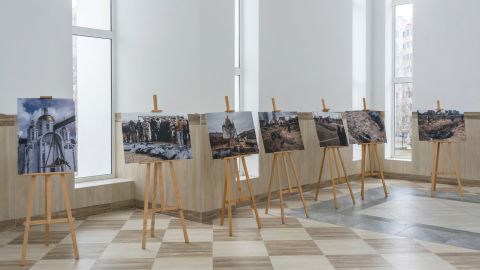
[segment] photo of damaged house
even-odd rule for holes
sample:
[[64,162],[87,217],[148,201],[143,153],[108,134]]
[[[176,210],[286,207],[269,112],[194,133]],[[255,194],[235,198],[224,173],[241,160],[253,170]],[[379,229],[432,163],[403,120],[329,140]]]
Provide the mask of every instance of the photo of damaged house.
[[341,113],[331,112],[314,112],[313,115],[318,138],[319,139],[320,147],[331,147],[348,146],[348,138],[346,132],[346,130]]
[[384,120],[384,112],[380,111],[373,111],[367,110],[365,111],[348,111],[345,113],[347,121],[347,128],[349,135],[349,140],[351,144],[378,143],[386,143],[387,141]]
[[152,162],[166,160],[179,160],[192,159],[191,142],[188,115],[180,113],[125,113],[121,114],[124,152],[125,163],[133,163]]
[[50,99],[29,98],[25,99],[18,99],[17,108],[18,162],[18,174],[40,173],[61,172],[73,172],[77,171],[77,137],[75,121],[75,105],[73,99]]
[[418,111],[418,119],[419,141],[434,141],[457,142],[466,141],[466,135],[464,113],[456,110],[443,110],[439,111],[431,110],[426,111]]
[[263,145],[266,153],[270,153],[300,150],[304,150],[304,147],[301,134],[297,112],[258,112]]
[[251,112],[219,112],[217,113],[209,113],[205,114],[209,134],[209,138],[213,159],[219,159],[227,157],[254,154],[258,153],[258,147],[253,119]]

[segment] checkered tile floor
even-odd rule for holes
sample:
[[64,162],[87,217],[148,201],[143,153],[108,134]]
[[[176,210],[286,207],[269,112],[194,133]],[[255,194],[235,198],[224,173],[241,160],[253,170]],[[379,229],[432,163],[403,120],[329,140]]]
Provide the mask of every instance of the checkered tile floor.
[[[142,211],[138,210],[126,210],[89,217],[85,220],[76,221],[80,255],[80,261],[74,260],[68,229],[65,225],[51,226],[51,246],[43,247],[43,227],[35,227],[30,238],[28,265],[24,267],[17,266],[21,250],[22,233],[20,229],[0,232],[0,269],[181,269],[350,269],[480,269],[480,255],[477,251],[446,245],[421,241],[363,230],[346,228],[309,219],[288,217],[285,225],[281,225],[278,200],[273,202],[269,215],[264,214],[265,203],[258,204],[263,226],[262,230],[257,230],[254,216],[249,207],[238,208],[234,213],[234,236],[229,238],[227,226],[219,226],[219,221],[215,220],[212,225],[187,221],[187,225],[191,243],[185,245],[178,219],[163,215],[157,215],[155,239],[148,237],[147,250],[141,250]],[[287,216],[291,208],[297,208],[301,206],[297,196],[286,197]],[[332,199],[327,188],[321,192],[320,200]],[[314,204],[311,193],[305,193],[309,205]],[[348,196],[345,190],[342,195]]]

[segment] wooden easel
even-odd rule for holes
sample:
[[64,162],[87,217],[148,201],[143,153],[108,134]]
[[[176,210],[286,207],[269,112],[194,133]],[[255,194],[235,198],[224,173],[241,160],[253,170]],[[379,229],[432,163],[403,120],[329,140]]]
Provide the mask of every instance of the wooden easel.
[[[225,206],[227,207],[228,211],[229,236],[233,236],[232,213],[232,205],[236,205],[238,203],[248,201],[252,201],[252,208],[254,212],[256,219],[258,229],[261,229],[261,222],[256,205],[254,193],[245,159],[246,155],[242,155],[244,156],[227,157],[223,159],[225,163],[224,188],[221,211],[221,217],[220,224],[222,227],[224,223],[225,213]],[[249,196],[244,196],[242,191],[240,174],[239,165],[239,159],[241,159],[242,165],[245,175],[245,181],[247,185],[249,192]],[[233,162],[235,173],[235,180],[237,188],[238,195],[238,199],[232,199],[231,188],[232,177],[231,174],[231,166]],[[228,96],[225,96],[226,112],[234,112],[230,107]]]
[[[388,193],[382,166],[382,162],[379,153],[378,146],[382,143],[362,143],[361,146],[362,152],[361,150],[362,155],[361,162],[361,199],[364,200],[365,196],[365,176],[373,177],[377,176],[381,179],[384,191],[385,197],[388,197]],[[367,161],[366,158],[368,150],[369,163],[370,165],[368,175],[366,169],[366,165]],[[367,111],[366,100],[367,99],[363,98],[363,111]],[[374,166],[375,160],[377,161],[378,171],[374,172]]]
[[[302,189],[297,170],[295,163],[292,157],[292,151],[287,151],[283,152],[277,152],[273,153],[273,158],[270,177],[269,184],[268,195],[266,203],[265,214],[268,214],[272,191],[275,172],[277,174],[278,190],[280,199],[280,203],[281,215],[282,224],[285,224],[284,203],[283,195],[292,194],[298,192],[304,207],[304,210],[306,217],[309,217],[307,206],[304,198]],[[282,180],[280,175],[279,160],[283,160],[284,172],[286,176],[287,188],[283,190]],[[298,186],[292,188],[291,180],[288,168],[288,164],[289,164],[293,172],[294,177]],[[281,112],[277,109],[275,100],[276,99],[272,98],[272,102],[273,112]]]
[[[332,185],[333,200],[335,209],[339,208],[337,207],[336,187],[336,178],[340,182],[344,178],[349,190],[353,204],[355,204],[355,199],[350,184],[348,180],[348,176],[345,168],[343,159],[341,153],[340,148],[344,148],[341,146],[328,146],[324,147],[322,159],[320,165],[320,171],[318,180],[317,185],[315,197],[315,201],[317,201],[320,188],[320,184],[324,167],[325,160],[328,153],[329,158],[328,161],[329,165],[329,169]],[[322,99],[323,112],[329,112],[330,109],[326,107],[324,99]],[[335,164],[336,171],[337,175],[337,178],[334,177],[333,168],[333,164]],[[343,171],[343,176],[340,174],[339,163],[340,160],[340,164]],[[336,158],[338,154],[338,159]]]
[[[21,267],[25,265],[28,251],[28,246],[30,227],[33,225],[45,225],[45,238],[44,242],[45,246],[49,246],[49,224],[67,223],[68,224],[73,246],[75,259],[78,260],[79,258],[75,227],[71,209],[71,205],[68,194],[66,175],[73,175],[73,172],[51,172],[47,173],[37,173],[25,174],[25,176],[31,176],[29,188],[26,220],[24,223],[24,230],[22,251],[20,263]],[[64,197],[64,201],[67,214],[67,218],[60,218],[52,219],[51,176],[60,176],[62,191]],[[32,221],[31,219],[33,208],[33,203],[37,176],[40,177],[44,177],[45,182],[44,189],[45,219]],[[52,99],[52,96],[41,96],[40,99]]]
[[[453,147],[457,144],[455,142],[437,141],[432,141],[432,167],[431,190],[431,196],[434,196],[436,192],[437,176],[455,176],[457,183],[457,190],[462,198],[464,195],[463,187],[461,181],[458,166],[458,159],[456,149]],[[439,171],[440,155],[441,151],[443,151],[447,154],[444,158],[442,163],[442,167],[443,171]],[[453,163],[454,172],[448,172],[447,157],[450,155],[450,162]],[[441,111],[440,101],[437,99],[437,112]]]
[[[172,160],[165,161],[145,162],[146,166],[146,180],[144,198],[143,228],[142,235],[142,249],[146,248],[147,225],[149,212],[151,212],[151,238],[155,237],[155,216],[157,212],[178,211],[180,221],[183,231],[185,243],[189,243],[189,239],[186,226],[183,209],[175,172],[174,165]],[[165,187],[163,171],[163,165],[165,162],[168,166],[176,200],[176,206],[167,206],[165,194]],[[154,170],[152,204],[152,208],[149,210],[150,182],[151,165],[154,165]],[[153,95],[154,108],[152,112],[156,113],[163,112],[158,109],[157,100],[157,95]],[[157,206],[157,190],[160,197],[160,207]]]

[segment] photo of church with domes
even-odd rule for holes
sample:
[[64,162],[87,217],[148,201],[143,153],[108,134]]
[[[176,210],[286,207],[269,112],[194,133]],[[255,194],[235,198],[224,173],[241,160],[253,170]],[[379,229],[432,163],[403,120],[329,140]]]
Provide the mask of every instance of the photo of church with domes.
[[209,138],[213,159],[219,159],[227,157],[246,155],[254,154],[258,154],[258,147],[253,117],[251,112],[219,112],[217,113],[209,113],[205,114]]
[[77,171],[77,138],[75,120],[75,105],[72,99],[35,99],[18,99],[17,129],[18,139],[18,174],[40,173],[55,172],[73,172]]

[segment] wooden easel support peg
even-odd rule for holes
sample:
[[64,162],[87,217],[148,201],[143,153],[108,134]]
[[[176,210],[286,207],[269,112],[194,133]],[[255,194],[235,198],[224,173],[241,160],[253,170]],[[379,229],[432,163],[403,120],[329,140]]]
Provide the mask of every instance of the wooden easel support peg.
[[438,112],[442,111],[440,100],[437,100],[436,103],[436,111]]
[[154,109],[151,111],[154,113],[158,113],[163,111],[161,110],[159,110],[158,107],[158,102],[157,95],[153,95],[153,101]]
[[233,112],[235,111],[231,109],[229,101],[229,97],[227,96],[225,96],[225,102],[226,108],[226,112]]
[[273,112],[279,112],[281,111],[277,108],[276,103],[276,102],[275,98],[273,98],[271,99],[272,103],[272,106]]
[[365,96],[362,100],[363,106],[363,111],[367,111],[366,99]]
[[329,112],[330,110],[326,105],[325,101],[322,97],[322,101],[321,99],[323,110],[321,111],[325,112]]

